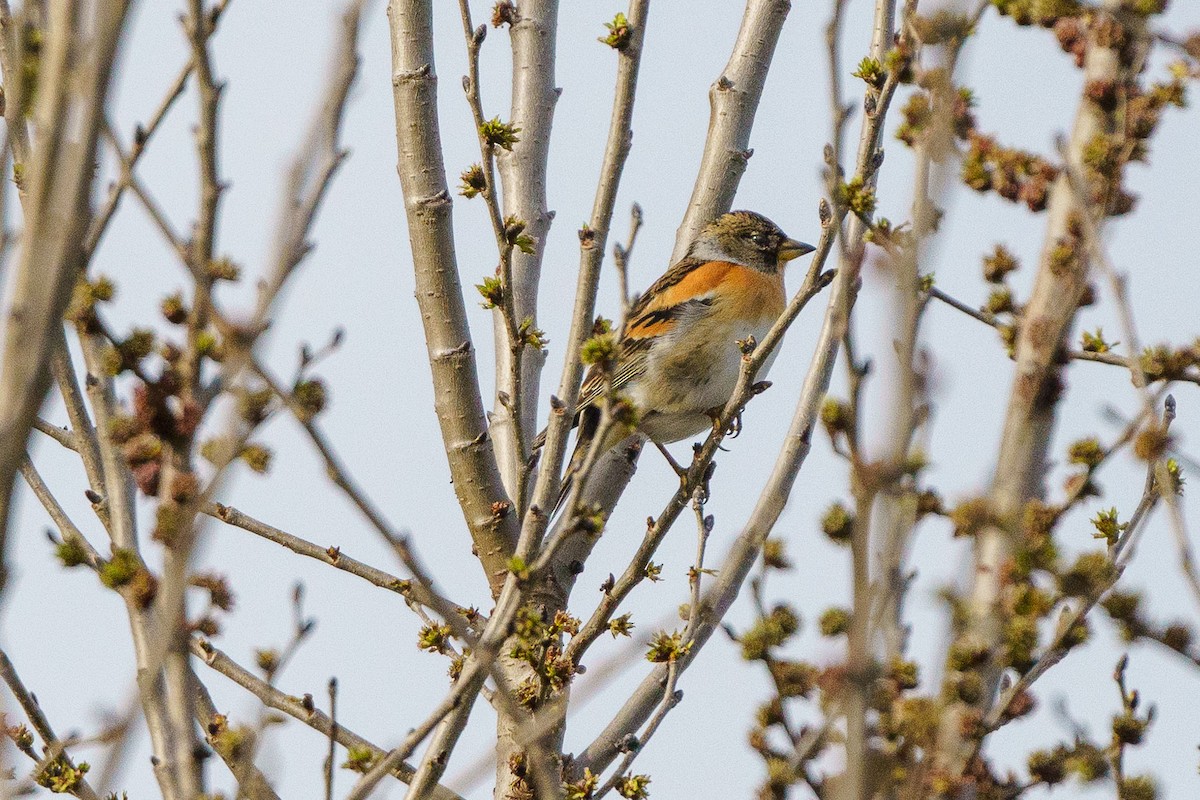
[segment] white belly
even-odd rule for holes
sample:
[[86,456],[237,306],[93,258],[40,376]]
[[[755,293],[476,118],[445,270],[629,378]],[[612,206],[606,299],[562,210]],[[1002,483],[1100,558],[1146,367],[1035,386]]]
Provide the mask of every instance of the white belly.
[[[711,319],[695,324],[705,330],[678,330],[670,335],[687,334],[687,341],[706,342],[699,350],[686,351],[673,346],[657,347],[648,355],[647,370],[631,397],[643,417],[639,427],[651,438],[664,444],[697,436],[712,427],[709,411],[723,407],[734,391],[741,371],[742,357],[737,341],[751,335],[761,342],[775,320],[761,319],[738,327],[710,324]],[[773,352],[759,371],[757,380],[764,377],[775,357]]]

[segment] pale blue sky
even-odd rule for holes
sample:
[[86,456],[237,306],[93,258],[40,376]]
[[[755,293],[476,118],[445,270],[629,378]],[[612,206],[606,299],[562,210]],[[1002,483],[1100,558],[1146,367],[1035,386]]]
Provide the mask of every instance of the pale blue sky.
[[[455,506],[438,434],[413,287],[395,153],[386,20],[378,2],[365,29],[362,74],[349,109],[345,141],[353,153],[332,190],[314,233],[318,247],[292,285],[269,345],[277,372],[291,374],[299,341],[322,343],[337,325],[346,328],[345,344],[319,371],[331,387],[332,405],[322,424],[359,481],[413,541],[456,602],[487,606],[486,587]],[[234,529],[209,527],[200,561],[228,576],[239,598],[218,645],[247,665],[256,646],[281,645],[289,634],[291,584],[302,578],[318,629],[280,681],[288,693],[321,696],[331,674],[340,678],[340,721],[382,746],[393,745],[436,704],[446,684],[444,659],[414,651],[418,622],[395,596]],[[222,174],[233,182],[223,207],[220,248],[257,275],[270,251],[278,187],[322,82],[337,6],[312,0],[266,3],[235,0],[215,43],[218,74],[229,81],[222,126]],[[708,119],[707,89],[727,60],[742,4],[659,2],[651,9],[634,123],[634,142],[614,217],[614,237],[624,239],[629,204],[640,202],[647,218],[631,267],[631,285],[643,288],[665,268],[692,185]],[[49,557],[42,509],[29,499],[21,505],[3,633],[5,647],[59,730],[93,730],[101,711],[125,705],[132,692],[129,640],[121,601],[83,570],[64,571]],[[556,211],[543,271],[541,324],[551,338],[546,393],[557,380],[578,259],[576,229],[590,213],[617,59],[595,39],[622,3],[563,3],[558,62],[559,99],[550,156],[550,207]],[[1142,197],[1137,213],[1112,225],[1111,253],[1128,274],[1143,342],[1190,340],[1197,332],[1195,138],[1200,112],[1169,110],[1151,149],[1151,168],[1131,167],[1128,182]],[[752,137],[754,152],[734,205],[766,213],[794,237],[815,241],[821,150],[829,135],[823,3],[796,2],[785,26]],[[750,797],[762,776],[761,762],[744,744],[757,702],[768,697],[767,677],[718,635],[681,682],[684,697],[636,767],[654,776],[653,798]],[[935,359],[931,481],[951,500],[978,493],[990,478],[1011,367],[990,330],[946,308],[934,306],[922,331]],[[962,79],[977,92],[979,125],[1010,144],[1047,153],[1074,113],[1080,78],[1049,32],[1021,29],[989,12],[963,60]],[[394,560],[333,487],[294,424],[280,420],[264,434],[277,456],[270,478],[241,473],[223,500],[296,534],[386,567]],[[810,310],[793,328],[771,373],[774,387],[747,410],[745,431],[718,460],[711,511],[718,522],[709,550],[718,559],[746,517],[772,461],[810,355],[819,314]],[[845,468],[820,436],[777,529],[798,564],[795,571],[772,579],[767,595],[794,603],[809,622],[848,596],[847,555],[820,536],[815,522],[828,502],[846,492]],[[1041,245],[1044,218],[960,187],[952,189],[942,237],[921,270],[937,272],[938,286],[972,304],[986,299],[978,258],[1001,239],[1028,265],[1013,281],[1023,291]],[[1128,771],[1153,770],[1172,800],[1197,797],[1197,669],[1150,648],[1133,649],[1129,680],[1160,713],[1145,745],[1128,753]],[[1048,710],[1059,694],[1101,740],[1119,701],[1109,676],[1120,651],[1107,622],[1095,619],[1096,643],[1074,654],[1037,685],[1042,712],[997,734],[990,751],[999,763],[1020,766],[1026,750],[1070,735]],[[99,253],[97,268],[117,281],[120,295],[110,315],[117,330],[155,315],[160,297],[184,286],[184,275],[139,208],[129,199]],[[115,117],[124,136],[150,113],[187,55],[173,4],[147,3],[139,10],[119,84]],[[964,576],[966,547],[937,522],[920,528],[911,560],[920,576],[911,595],[912,649],[934,682],[946,629],[935,588]],[[587,614],[603,576],[622,567],[675,482],[662,460],[649,452],[580,582],[572,608]],[[189,135],[196,99],[189,91],[145,157],[139,172],[180,231],[194,215],[195,168]],[[479,155],[459,81],[466,59],[455,5],[446,1],[436,19],[442,130],[450,181]],[[1137,408],[1128,378],[1111,366],[1073,366],[1054,453],[1082,434],[1116,435],[1100,407]],[[1157,517],[1147,529],[1125,584],[1150,590],[1150,606],[1160,618],[1199,617],[1180,579],[1170,529]],[[272,731],[260,763],[285,797],[318,797],[325,741],[290,721]],[[682,522],[658,552],[666,580],[636,590],[630,608],[644,633],[685,599],[695,534]],[[605,640],[593,649],[593,665],[613,655],[630,663],[571,724],[566,750],[582,750],[648,668],[639,652]],[[455,198],[456,237],[464,286],[491,272],[496,257],[482,202]],[[84,480],[74,458],[42,439],[34,459],[95,545],[108,549],[82,495]],[[890,136],[879,189],[881,214],[902,221],[912,197],[910,153]],[[508,117],[506,32],[491,30],[482,57],[484,114]],[[856,326],[866,350],[887,359],[890,333],[878,275],[868,268]],[[481,703],[447,773],[464,788],[467,768],[489,753],[493,713]],[[847,100],[862,95],[849,73],[867,47],[870,2],[851,0],[844,53]],[[1099,479],[1126,517],[1141,491],[1140,467],[1124,458]],[[222,677],[200,668],[220,707],[239,721],[253,721],[258,703]],[[138,799],[155,795],[145,739],[119,786]],[[486,385],[492,323],[471,292],[466,301]],[[1177,390],[1180,439],[1195,441],[1200,393],[1190,385]],[[838,660],[839,645],[819,638],[808,623],[794,652],[822,664]],[[1094,547],[1084,513],[1061,528],[1064,551]],[[1180,0],[1165,21],[1175,32],[1200,27],[1200,7]],[[1120,339],[1109,303],[1082,315]],[[253,283],[221,295],[227,308],[249,307]],[[606,272],[599,309],[615,313],[616,279]],[[1055,797],[1108,797],[1111,787],[1087,793],[1066,786]],[[729,620],[743,626],[752,614],[743,598]],[[1200,519],[1190,498],[1184,503],[1197,545]],[[230,785],[223,766],[211,764],[214,787]],[[490,771],[467,796],[489,797]],[[478,21],[486,21],[491,3],[472,3]],[[395,781],[380,796],[402,796]]]

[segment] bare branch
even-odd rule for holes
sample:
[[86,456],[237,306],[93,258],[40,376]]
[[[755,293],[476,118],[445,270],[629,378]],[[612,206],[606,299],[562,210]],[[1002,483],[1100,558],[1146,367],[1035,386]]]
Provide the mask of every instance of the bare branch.
[[677,231],[671,263],[681,260],[702,226],[730,209],[740,179],[753,152],[749,145],[751,129],[780,32],[791,5],[790,0],[747,0],[742,22],[727,65],[708,91],[711,109],[707,136],[697,179],[683,220]]
[[[27,689],[17,673],[15,667],[4,651],[0,649],[0,676],[19,703],[36,731],[42,739],[46,755],[42,761],[47,761],[62,758],[70,769],[76,769],[75,765],[65,751],[65,745],[56,735],[32,692]],[[82,800],[99,800],[97,794],[80,772],[78,780],[71,792]],[[39,763],[39,771],[44,764]]]
[[[637,737],[637,746],[629,749],[608,780],[594,795],[597,800],[613,789],[621,778],[627,775],[639,753],[644,751],[647,744],[657,731],[666,716],[682,699],[682,692],[675,691],[679,675],[676,659],[668,662],[667,677],[661,701],[647,724]],[[705,490],[701,487],[693,491],[692,506],[696,516],[697,538],[697,549],[694,563],[689,572],[689,593],[690,601],[687,608],[687,618],[683,638],[685,644],[693,640],[696,627],[700,618],[702,577],[707,572],[704,563],[707,541],[713,525],[712,516],[706,517],[704,512]]]
[[335,48],[324,95],[302,146],[289,168],[286,188],[282,196],[269,277],[261,286],[256,313],[249,329],[259,331],[267,324],[271,306],[286,282],[314,245],[307,240],[318,211],[336,173],[349,154],[339,143],[350,91],[358,75],[360,64],[358,45],[362,19],[369,0],[351,0],[341,14],[339,39]]
[[[67,347],[64,329],[60,326],[57,331],[60,337],[51,363],[51,369],[64,402],[71,427],[70,435],[74,445],[66,445],[79,453],[90,488],[95,492],[103,494],[105,487],[102,460],[96,431],[88,414]],[[107,526],[107,502],[100,516]]]
[[[1069,237],[1072,221],[1081,211],[1063,172],[1050,189],[1047,226],[1041,259],[1016,342],[1016,367],[989,499],[991,511],[998,518],[1017,518],[1027,500],[1040,495],[1051,434],[1058,410],[1058,365],[1055,355],[1065,342],[1087,283],[1090,261],[1084,248],[1077,248],[1065,264],[1052,256]],[[1000,676],[997,655],[1006,618],[1001,609],[1005,562],[1010,558],[1013,545],[1012,534],[996,525],[986,527],[975,538],[975,565],[968,604],[967,635],[989,654],[989,663],[980,669],[986,685],[994,688]],[[1086,86],[1098,81],[1122,86],[1131,68],[1117,48],[1097,35],[1097,24],[1089,25],[1083,80]],[[974,748],[963,736],[962,715],[968,712],[961,703],[942,715],[935,764],[953,776],[961,775]],[[1089,141],[1115,124],[1111,115],[1086,98],[1081,98],[1068,148],[1070,165],[1081,168]],[[1131,39],[1144,42],[1144,23],[1140,23],[1141,31],[1129,28]],[[1117,3],[1105,0],[1104,9],[1116,8]]]
[[634,203],[631,207],[630,231],[626,244],[614,243],[613,248],[613,260],[618,279],[618,289],[621,306],[621,314],[612,329],[619,331],[623,330],[627,319],[630,306],[633,300],[630,293],[628,279],[628,260],[632,254],[635,243],[643,222],[643,214],[640,204]]
[[[503,215],[524,221],[526,233],[533,239],[532,253],[511,251],[510,279],[513,317],[519,322],[529,319],[536,328],[538,290],[545,247],[554,215],[547,206],[546,173],[554,111],[560,91],[556,85],[555,64],[559,0],[525,0],[518,5],[517,18],[509,28],[512,56],[512,97],[510,123],[521,130],[520,140],[509,150],[496,153],[503,196]],[[510,396],[511,409],[496,401],[491,424],[496,431],[497,456],[511,493],[523,508],[526,498],[512,487],[524,487],[528,451],[517,452],[511,444],[519,441],[528,447],[527,435],[536,430],[538,391],[544,358],[542,350],[521,345],[519,364],[515,365],[512,351],[496,347],[497,388]],[[526,437],[504,435],[514,413],[520,414],[520,429]],[[519,375],[519,386],[512,380]]]
[[[170,86],[154,114],[145,126],[138,126],[128,158],[122,160],[120,177],[110,188],[104,207],[98,212],[92,222],[84,248],[84,262],[89,262],[118,208],[124,191],[129,187],[133,169],[166,116],[183,92],[192,70],[192,62],[190,58]],[[222,10],[229,0],[222,0],[217,8]],[[217,14],[219,10],[215,9],[212,13]]]
[[[586,229],[580,232],[581,251],[578,277],[570,331],[566,343],[563,372],[558,389],[558,403],[553,402],[532,503],[543,512],[551,508],[559,493],[561,472],[569,433],[575,414],[583,368],[580,355],[584,341],[591,335],[601,266],[621,176],[632,142],[632,117],[649,4],[648,0],[633,0],[629,10],[630,40],[619,55],[613,108],[593,208]],[[526,515],[519,553],[528,557],[540,541],[549,520],[545,513]]]
[[65,542],[81,549],[85,556],[86,563],[94,569],[98,568],[103,559],[63,509],[38,473],[32,462],[26,457],[20,465],[20,471],[30,489],[41,503],[57,527]]
[[[34,117],[38,143],[24,164],[25,196],[21,251],[4,300],[5,320],[0,361],[0,588],[7,578],[3,559],[14,477],[24,453],[27,436],[50,382],[49,362],[58,338],[56,332],[78,271],[80,250],[91,216],[90,198],[98,133],[115,53],[125,23],[128,0],[106,0],[95,5],[93,17],[86,21],[77,17],[66,4],[55,5],[42,52]],[[10,116],[10,136],[25,129],[20,107]],[[16,82],[20,72],[4,74]]]
[[336,736],[338,727],[336,711],[337,691],[337,678],[331,678],[328,685],[328,692],[330,704],[330,721],[329,746],[325,768],[325,800],[333,800],[334,792],[334,783],[336,748]]
[[203,507],[204,513],[230,525],[240,528],[283,546],[296,553],[321,561],[367,581],[441,613],[445,610],[451,610],[450,619],[461,618],[465,609],[436,594],[434,587],[425,583],[429,578],[425,574],[414,581],[407,581],[345,555],[339,548],[334,546],[324,547],[295,536],[254,518],[232,507],[214,503]]
[[598,800],[608,794],[617,784],[620,779],[626,776],[638,754],[643,750],[644,746],[657,730],[666,716],[682,699],[682,692],[675,690],[680,670],[677,661],[673,660],[667,664],[667,677],[663,687],[661,700],[641,735],[637,737],[638,747],[630,748],[610,777],[593,795]]
[[515,548],[518,533],[516,517],[505,512],[512,507],[498,469],[483,410],[474,352],[465,312],[454,247],[450,196],[446,181],[437,116],[436,78],[432,42],[432,3],[428,0],[390,0],[388,8],[392,48],[392,73],[398,155],[398,170],[405,200],[417,287],[416,294],[422,315],[435,393],[435,404],[455,490],[494,596],[498,594],[503,584],[507,560]]
[[[310,696],[299,698],[287,694],[275,688],[238,664],[208,641],[193,639],[191,643],[191,652],[209,667],[228,678],[256,697],[266,706],[282,712],[296,719],[326,737],[332,733],[343,747],[370,751],[376,761],[386,755],[383,750],[338,722],[336,730],[330,717],[312,705]],[[428,796],[433,800],[463,800],[456,793],[439,785],[431,788]],[[413,779],[414,769],[408,764],[398,763],[393,773],[399,780],[408,783]]]

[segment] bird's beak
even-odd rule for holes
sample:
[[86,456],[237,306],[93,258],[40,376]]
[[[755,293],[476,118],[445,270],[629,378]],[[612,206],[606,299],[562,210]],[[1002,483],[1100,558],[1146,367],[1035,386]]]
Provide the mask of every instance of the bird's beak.
[[786,262],[816,250],[814,246],[795,240],[788,238],[780,246],[778,253],[779,260]]

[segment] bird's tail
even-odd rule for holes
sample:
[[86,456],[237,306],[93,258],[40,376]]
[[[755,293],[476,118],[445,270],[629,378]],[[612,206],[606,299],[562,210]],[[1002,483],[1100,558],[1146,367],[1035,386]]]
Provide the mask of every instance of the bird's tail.
[[587,408],[580,413],[578,423],[578,433],[575,445],[564,472],[560,486],[559,493],[554,506],[552,517],[559,512],[574,487],[576,478],[581,470],[596,434],[600,417],[600,410],[596,408]]
[[[578,434],[575,445],[567,464],[551,514],[552,517],[559,511],[573,487],[576,476],[582,467],[598,425],[599,417],[599,409],[588,408],[579,412],[573,422],[572,427],[578,427]],[[547,430],[543,429],[534,439],[531,448],[532,456],[531,465],[539,457],[547,436]]]
[[[576,421],[578,433],[573,450],[565,468],[559,490],[551,515],[553,517],[561,510],[574,489],[598,431],[601,415],[601,409],[588,406],[577,415]],[[604,442],[600,443],[598,457],[615,447],[633,432],[633,428],[620,424],[610,426]],[[533,441],[533,451],[536,455],[544,445],[547,431],[543,430]]]

